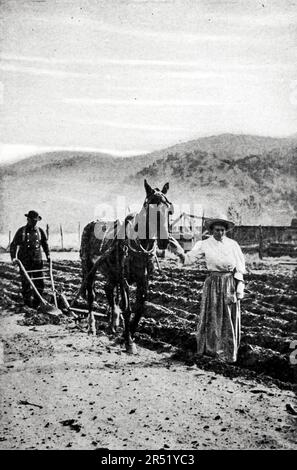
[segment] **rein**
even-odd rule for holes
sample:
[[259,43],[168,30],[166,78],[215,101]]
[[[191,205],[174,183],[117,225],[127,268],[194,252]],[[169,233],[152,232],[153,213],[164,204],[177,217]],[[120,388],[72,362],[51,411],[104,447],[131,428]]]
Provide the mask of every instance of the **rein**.
[[156,253],[157,246],[157,242],[155,239],[154,242],[153,247],[149,250],[144,249],[140,242],[138,238],[134,240],[137,244],[138,249],[133,248],[131,244],[131,240],[127,239],[127,245],[128,247],[133,253],[141,255],[143,254],[146,255],[153,255],[153,257]]
[[[137,238],[133,240],[137,245],[138,250],[131,246],[131,241],[132,240],[127,237],[126,242],[127,240],[127,246],[128,248],[131,252],[140,256],[151,256],[156,260],[159,271],[161,271],[161,270],[158,258],[156,253],[157,249],[157,240],[154,240],[153,246],[150,250],[146,250],[141,244],[139,238]],[[128,220],[128,222],[132,227],[132,222]]]
[[137,240],[138,247],[141,249],[136,249],[131,246],[131,243],[128,238],[127,240],[127,244],[128,248],[131,252],[140,256],[147,256],[147,257],[151,256],[155,259],[157,263],[158,269],[160,272],[162,271],[160,265],[156,252],[157,248],[157,240],[154,240],[154,243],[152,249],[148,250],[145,250],[140,243],[139,239],[135,239]]

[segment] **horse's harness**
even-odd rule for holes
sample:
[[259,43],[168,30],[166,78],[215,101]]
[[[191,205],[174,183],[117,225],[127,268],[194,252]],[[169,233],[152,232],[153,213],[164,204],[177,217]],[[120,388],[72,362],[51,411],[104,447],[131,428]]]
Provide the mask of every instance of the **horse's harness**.
[[[133,253],[140,256],[147,256],[147,263],[151,257],[156,260],[159,270],[161,270],[159,262],[156,254],[157,250],[157,239],[154,240],[152,248],[148,250],[143,247],[139,238],[137,237],[133,240],[136,245],[136,249],[132,246],[131,241],[127,236],[127,231],[125,230],[126,254],[125,252],[127,258],[129,249]],[[153,205],[153,201],[156,196],[160,198],[160,201],[156,202],[157,205],[162,202],[168,207],[171,207],[173,213],[173,205],[167,198],[164,194],[160,192],[157,195],[154,191],[150,196],[147,197],[144,203],[144,208],[147,209],[151,203]],[[127,220],[126,222],[132,225],[131,220]]]
[[[133,225],[131,219],[125,219],[125,238],[121,246],[122,250],[122,255],[120,260],[119,253],[119,245],[116,246],[116,258],[117,270],[120,275],[120,284],[124,285],[128,284],[127,277],[129,280],[129,264],[127,262],[129,251],[137,256],[146,257],[146,269],[150,259],[155,259],[159,270],[161,270],[156,254],[157,248],[157,240],[155,239],[151,249],[145,249],[142,245],[140,240],[137,236],[133,241],[136,246],[133,248],[131,241],[127,235],[126,225],[128,224]],[[99,258],[95,263],[91,271],[87,274],[85,282],[87,281],[92,272],[97,270],[98,265],[113,251],[115,243],[120,240],[115,236],[110,246]],[[159,194],[153,193],[145,199],[144,208],[147,208]],[[172,203],[167,198],[163,193],[160,193],[162,198],[157,204],[163,202],[168,207],[173,207]],[[104,242],[103,238],[100,249],[102,249]]]
[[[132,246],[132,240],[126,235],[124,243],[123,270],[125,267],[125,262],[129,255],[129,251],[135,255],[142,258],[146,258],[146,265],[151,259],[156,259],[159,269],[159,263],[157,259],[157,253],[156,255],[157,247],[157,240],[155,239],[151,248],[146,250],[142,245],[140,240],[137,236],[133,241],[136,246]],[[129,263],[127,263],[127,270],[129,271],[129,267]],[[131,224],[131,221],[126,221]],[[129,278],[129,272],[128,273]]]
[[[117,261],[119,267],[120,275],[120,282],[127,283],[127,277],[129,280],[129,261],[127,264],[126,262],[128,258],[129,251],[135,255],[143,258],[144,256],[146,259],[146,263],[147,275],[148,277],[148,264],[150,260],[155,259],[160,271],[160,265],[156,254],[157,250],[157,240],[155,239],[151,248],[150,249],[146,249],[142,246],[141,241],[137,236],[133,241],[134,246],[132,246],[132,240],[128,237],[126,228],[129,223],[132,228],[132,219],[125,219],[125,239],[122,246],[123,252],[120,264],[118,258]],[[154,199],[160,195],[159,200],[156,204],[163,203],[168,207],[173,207],[172,204],[163,193],[156,194],[154,191],[152,194],[147,197],[144,203],[144,208],[147,209],[149,205],[154,203]]]

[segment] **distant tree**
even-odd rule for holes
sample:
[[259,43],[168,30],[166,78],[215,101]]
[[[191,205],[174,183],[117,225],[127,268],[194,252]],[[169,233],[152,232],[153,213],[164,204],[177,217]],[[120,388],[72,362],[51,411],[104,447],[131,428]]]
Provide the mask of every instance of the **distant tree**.
[[239,203],[232,202],[229,206],[227,211],[227,215],[228,219],[232,220],[236,225],[241,225],[242,221],[242,217],[239,211],[238,204]]
[[229,206],[227,212],[228,217],[235,223],[238,225],[242,224],[244,222],[249,222],[256,219],[261,215],[262,211],[262,206],[261,202],[258,197],[253,195],[250,195],[237,201],[233,201]]

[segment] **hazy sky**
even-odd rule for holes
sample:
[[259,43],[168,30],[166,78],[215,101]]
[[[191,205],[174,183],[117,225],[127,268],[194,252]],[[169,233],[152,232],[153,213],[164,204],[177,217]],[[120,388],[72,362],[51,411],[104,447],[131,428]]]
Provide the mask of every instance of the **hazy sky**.
[[124,155],[149,151],[206,135],[228,132],[283,136],[297,132],[297,1],[287,0],[206,0],[0,0],[1,15],[0,62],[1,123],[2,160],[43,147],[44,149],[61,147],[97,149]]

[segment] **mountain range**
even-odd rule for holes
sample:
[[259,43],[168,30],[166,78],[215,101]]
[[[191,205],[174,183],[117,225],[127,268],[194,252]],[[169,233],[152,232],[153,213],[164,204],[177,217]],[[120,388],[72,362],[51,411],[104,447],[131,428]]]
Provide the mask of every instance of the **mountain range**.
[[240,223],[249,224],[259,223],[277,225],[289,224],[297,209],[296,179],[297,167],[297,135],[287,138],[276,138],[246,135],[224,134],[190,141],[144,155],[122,158],[94,152],[52,152],[33,156],[15,163],[0,166],[0,232],[14,230],[25,221],[23,215],[27,210],[34,209],[40,212],[43,217],[43,223],[48,223],[55,232],[61,223],[67,231],[74,231],[79,221],[82,225],[94,219],[102,207],[115,206],[121,196],[121,204],[130,208],[140,208],[145,196],[143,185],[144,177],[153,186],[161,186],[169,180],[170,186],[168,198],[182,209],[195,204],[201,205],[206,215],[212,216],[219,212],[228,213]]

